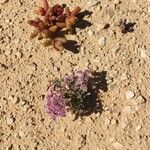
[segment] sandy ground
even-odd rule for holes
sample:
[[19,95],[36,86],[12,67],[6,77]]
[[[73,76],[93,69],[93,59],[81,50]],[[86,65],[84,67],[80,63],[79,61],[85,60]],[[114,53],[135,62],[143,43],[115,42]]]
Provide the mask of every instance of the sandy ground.
[[[32,19],[36,16],[33,12],[36,5],[40,5],[40,1],[32,0],[0,0],[0,93],[0,150],[150,150],[150,33],[150,0],[96,0],[79,0],[71,1],[67,0],[61,1],[52,0],[52,4],[61,3],[66,3],[72,8],[78,5],[82,7],[82,10],[88,10],[94,12],[89,16],[85,16],[85,20],[91,23],[91,26],[85,26],[84,29],[77,29],[77,35],[72,35],[68,38],[76,41],[79,46],[79,51],[76,55],[72,51],[76,50],[76,46],[62,52],[57,52],[50,47],[44,48],[37,39],[30,41],[29,37],[33,29],[26,23],[28,19]],[[104,71],[106,74],[107,91],[100,90],[100,95],[99,100],[102,105],[102,112],[95,114],[73,121],[74,115],[69,115],[65,118],[59,118],[55,124],[52,120],[49,115],[45,113],[44,106],[44,96],[49,85],[49,81],[55,77],[59,77],[78,69],[83,69],[88,67],[98,72]],[[136,23],[134,32],[123,35],[120,30],[116,25],[121,18],[129,20]],[[102,29],[107,22],[111,26],[107,29]]]

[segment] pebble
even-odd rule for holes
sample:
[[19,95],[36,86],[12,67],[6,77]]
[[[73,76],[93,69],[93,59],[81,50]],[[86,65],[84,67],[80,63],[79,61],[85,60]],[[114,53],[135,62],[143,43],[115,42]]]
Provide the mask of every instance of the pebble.
[[102,37],[98,39],[98,45],[101,46],[105,46],[106,44],[106,38],[104,37]]
[[118,46],[116,46],[112,48],[112,53],[115,54],[120,50],[120,47]]
[[15,95],[10,95],[8,99],[11,101],[12,101],[13,104],[15,104],[19,103],[19,98],[14,96]]
[[124,129],[128,127],[130,127],[131,124],[128,118],[122,118],[121,121],[121,125],[122,129]]
[[15,44],[18,44],[21,40],[16,38],[14,41]]
[[142,48],[141,50],[140,48],[141,57],[145,59],[150,60],[150,49]]
[[135,96],[134,92],[131,91],[127,91],[125,94],[125,96],[127,100],[131,99]]
[[21,102],[21,106],[25,106],[27,102],[25,101],[27,100],[22,100]]
[[106,118],[105,120],[105,124],[106,126],[110,125],[111,121],[109,118]]
[[6,121],[8,125],[12,125],[13,124],[15,120],[14,117],[10,116],[9,115],[6,119]]
[[141,95],[139,96],[131,102],[133,102],[133,104],[138,105],[145,103],[145,100]]
[[86,4],[86,6],[84,7],[89,8],[95,6],[99,3],[99,0],[91,0],[87,2],[87,0],[82,0],[84,4],[85,2]]
[[128,80],[129,79],[129,75],[126,73],[122,73],[121,78],[122,82],[124,80]]
[[126,114],[133,114],[140,109],[138,108],[140,107],[127,106],[123,109],[123,112]]
[[21,138],[24,137],[25,133],[23,131],[19,131],[19,135]]
[[138,125],[135,129],[136,133],[137,132],[143,127],[140,125]]
[[123,149],[123,145],[120,143],[116,141],[117,142],[112,143],[112,146],[117,150],[122,150]]
[[92,36],[93,34],[94,33],[90,30],[86,32],[89,34],[87,35]]

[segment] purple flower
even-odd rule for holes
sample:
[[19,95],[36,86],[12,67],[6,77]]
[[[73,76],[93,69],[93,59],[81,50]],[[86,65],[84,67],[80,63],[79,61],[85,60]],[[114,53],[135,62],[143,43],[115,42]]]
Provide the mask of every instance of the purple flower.
[[57,120],[55,119],[59,116],[64,117],[66,114],[66,106],[65,99],[64,99],[62,94],[60,93],[56,93],[58,92],[53,90],[55,89],[51,88],[45,98],[46,103],[45,108],[46,106],[46,112],[50,114],[52,116],[53,120]]
[[84,71],[77,71],[75,74],[71,75],[66,75],[64,78],[64,85],[66,89],[76,90],[79,89],[85,91],[87,91],[87,89],[89,78],[91,75],[90,71],[86,70]]
[[80,88],[81,90],[86,91],[88,90],[88,85],[89,79],[91,75],[90,71],[88,70],[84,70],[86,71],[77,71],[75,74],[75,75],[77,79],[76,80],[76,84],[75,82],[76,87]]

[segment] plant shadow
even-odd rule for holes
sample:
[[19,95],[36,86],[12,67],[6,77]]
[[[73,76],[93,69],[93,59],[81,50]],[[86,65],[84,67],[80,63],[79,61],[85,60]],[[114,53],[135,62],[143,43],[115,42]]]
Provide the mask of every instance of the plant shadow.
[[78,15],[78,17],[79,19],[75,26],[75,28],[85,29],[86,28],[91,26],[92,25],[89,21],[85,20],[84,19],[85,15],[86,16],[90,17],[91,16],[93,12],[91,12],[87,10],[86,10],[82,12]]
[[[99,93],[100,93],[100,90],[104,92],[106,92],[108,90],[106,78],[107,72],[105,71],[101,71],[103,72],[95,72],[94,71],[93,76],[90,80],[89,83],[89,92],[91,93],[88,98],[88,100],[86,106],[86,110],[84,114],[80,115],[81,119],[84,116],[88,116],[92,114],[93,113],[99,113],[101,114],[103,110],[103,106],[100,98],[101,97]],[[79,116],[76,116],[75,119],[76,120]]]
[[79,44],[78,46],[77,41],[71,40],[67,40],[66,44],[65,42],[64,44],[65,45],[63,45],[65,49],[70,51],[74,53],[74,54],[78,54],[79,52]]

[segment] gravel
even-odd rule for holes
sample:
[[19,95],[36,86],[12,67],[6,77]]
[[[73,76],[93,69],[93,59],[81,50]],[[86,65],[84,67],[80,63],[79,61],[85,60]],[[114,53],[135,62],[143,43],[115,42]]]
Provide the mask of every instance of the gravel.
[[135,95],[136,94],[132,91],[127,91],[125,94],[126,99],[128,100],[132,99]]
[[98,45],[101,46],[105,46],[106,44],[106,38],[104,37],[102,37],[98,39]]
[[6,119],[6,121],[8,125],[12,125],[14,123],[15,119],[14,117],[10,116],[9,115]]
[[112,143],[112,146],[117,150],[122,150],[123,149],[123,145],[120,143],[116,141],[117,142]]

